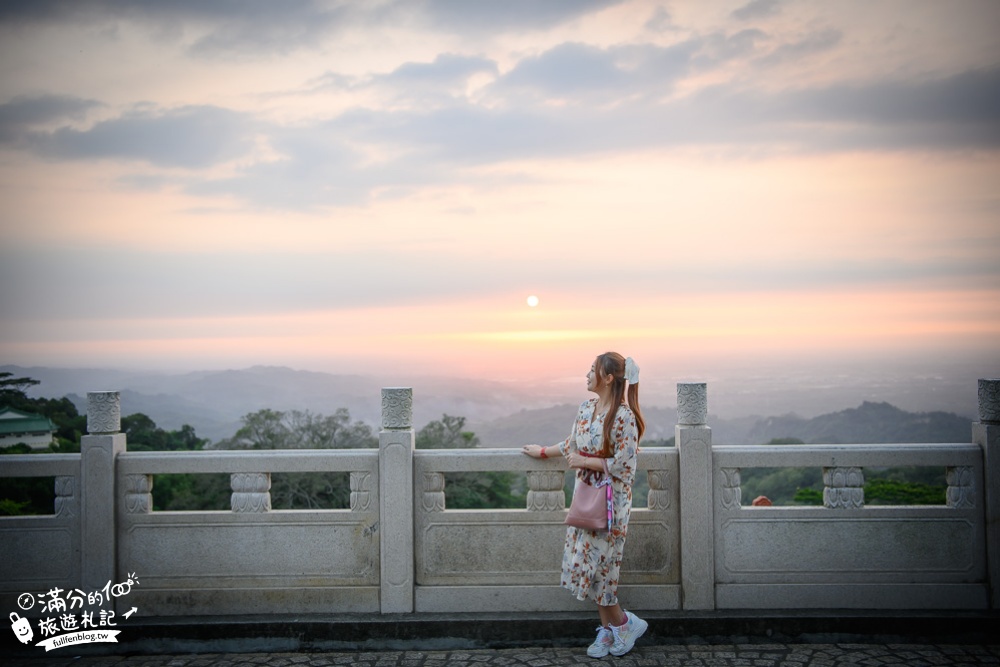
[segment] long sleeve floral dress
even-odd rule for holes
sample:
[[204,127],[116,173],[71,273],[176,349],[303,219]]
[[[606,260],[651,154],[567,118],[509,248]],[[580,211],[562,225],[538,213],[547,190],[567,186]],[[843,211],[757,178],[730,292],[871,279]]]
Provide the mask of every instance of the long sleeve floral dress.
[[[561,586],[573,592],[580,601],[589,599],[604,607],[618,604],[617,591],[621,564],[632,502],[632,489],[637,463],[638,431],[634,413],[624,402],[614,416],[614,458],[604,459],[606,472],[611,476],[614,502],[612,530],[599,532],[573,527],[567,527],[562,565]],[[565,456],[575,448],[583,454],[600,455],[602,449],[604,414],[594,414],[598,398],[593,398],[581,404],[572,432],[568,438],[558,445]],[[591,483],[601,478],[601,472],[581,469],[577,471],[577,485],[582,478]]]

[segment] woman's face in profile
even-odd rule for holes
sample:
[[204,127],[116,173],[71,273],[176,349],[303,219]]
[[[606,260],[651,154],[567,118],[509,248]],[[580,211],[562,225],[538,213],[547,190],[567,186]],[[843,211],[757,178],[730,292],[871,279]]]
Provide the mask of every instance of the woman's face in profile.
[[598,390],[600,382],[596,368],[596,359],[594,360],[587,375],[587,387],[588,391],[596,392]]

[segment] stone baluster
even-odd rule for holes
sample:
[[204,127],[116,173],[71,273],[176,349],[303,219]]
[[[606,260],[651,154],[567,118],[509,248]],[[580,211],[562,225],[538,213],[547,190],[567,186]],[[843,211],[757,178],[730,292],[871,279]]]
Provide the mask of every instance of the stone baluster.
[[55,482],[54,515],[62,517],[73,517],[77,515],[77,498],[75,494],[75,484],[76,478],[72,476],[56,476]]
[[231,478],[231,508],[234,513],[256,513],[271,511],[271,499],[269,490],[271,485],[270,473],[232,473]]
[[983,493],[986,524],[987,564],[992,609],[1000,608],[1000,379],[978,379],[978,411],[979,421],[973,424],[973,442],[981,447],[983,452],[983,474],[984,488]]
[[557,470],[529,471],[527,477],[529,490],[527,496],[527,510],[532,511],[556,511],[565,509],[565,495],[564,491],[565,473],[562,469]]
[[414,432],[412,424],[412,388],[383,388],[381,393],[382,403],[382,429],[379,435],[379,499],[381,546],[380,555],[380,601],[382,613],[411,613],[414,609],[414,501],[413,474]]
[[675,440],[679,451],[681,575],[683,609],[708,610],[715,608],[713,478],[713,463],[711,430],[707,425],[707,385],[703,383],[677,383],[678,423],[675,427]]
[[864,478],[863,469],[859,467],[823,467],[824,491],[823,495],[825,507],[833,509],[841,509],[860,508],[864,507]]
[[81,589],[86,590],[98,590],[115,577],[116,555],[116,524],[115,471],[117,455],[126,451],[126,436],[120,432],[120,394],[116,390],[87,393],[87,435],[81,437],[80,481],[81,543]]
[[647,495],[647,508],[651,510],[664,510],[669,509],[671,502],[669,487],[669,471],[665,470],[647,470],[647,476],[649,491]]
[[365,512],[370,510],[372,498],[371,489],[372,474],[367,471],[355,471],[350,473],[350,508],[352,512]]
[[967,466],[947,467],[946,472],[946,480],[948,485],[946,495],[948,507],[959,509],[970,509],[975,507],[974,468]]
[[429,472],[424,474],[422,491],[421,496],[421,506],[424,512],[441,512],[445,510],[446,506],[445,488],[446,482],[444,474],[439,472]]
[[129,514],[145,514],[152,512],[152,497],[151,492],[153,485],[153,479],[152,475],[144,474],[134,474],[132,475],[127,475],[125,479],[126,486],[125,503],[125,511]]
[[728,510],[741,508],[741,477],[739,468],[722,468],[720,471],[721,475],[722,507]]

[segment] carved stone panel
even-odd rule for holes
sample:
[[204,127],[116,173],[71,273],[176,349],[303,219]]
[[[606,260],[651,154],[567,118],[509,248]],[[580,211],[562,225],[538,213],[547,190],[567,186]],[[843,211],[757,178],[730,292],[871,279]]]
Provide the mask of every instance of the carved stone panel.
[[112,434],[120,432],[120,394],[116,391],[103,391],[99,392],[87,392],[88,403],[87,412],[87,429],[89,434]]
[[271,482],[269,473],[232,473],[231,478],[231,508],[233,512],[243,513],[256,512],[268,512],[271,508],[271,499],[269,491]]
[[864,478],[863,469],[859,467],[823,467],[823,478],[825,486],[823,495],[825,507],[835,509],[858,508],[864,507]]
[[703,425],[707,423],[707,383],[677,383],[677,401],[678,425]]
[[152,475],[138,474],[133,475],[128,475],[125,477],[126,489],[125,499],[126,507],[126,513],[131,514],[143,514],[152,512],[152,500],[151,491],[153,484],[153,480]]
[[529,490],[527,496],[527,510],[532,511],[553,511],[565,509],[565,495],[563,490],[564,480],[564,471],[560,470],[547,471],[528,471],[527,476]]
[[443,473],[436,472],[424,473],[423,488],[421,496],[421,503],[422,509],[426,512],[439,512],[445,510],[445,478]]
[[75,484],[76,478],[73,476],[56,476],[55,484],[54,512],[56,516],[65,517],[72,517],[76,516],[75,507],[76,502],[75,489]]
[[648,470],[647,475],[649,490],[647,497],[647,508],[651,510],[668,510],[671,504],[670,491],[668,490],[669,476],[669,470]]
[[958,509],[969,509],[975,507],[975,480],[974,468],[965,466],[947,468],[946,472],[947,488],[947,506]]
[[371,487],[372,476],[370,472],[364,471],[350,472],[350,486],[351,490],[350,499],[350,510],[356,512],[365,512],[370,510],[372,498]]
[[412,429],[412,388],[397,388],[382,388],[381,392],[382,404],[382,428],[387,430]]
[[978,401],[979,419],[981,423],[990,424],[1000,424],[1000,379],[979,379],[978,384]]
[[741,509],[741,480],[739,468],[720,468],[722,499],[722,505],[723,509]]

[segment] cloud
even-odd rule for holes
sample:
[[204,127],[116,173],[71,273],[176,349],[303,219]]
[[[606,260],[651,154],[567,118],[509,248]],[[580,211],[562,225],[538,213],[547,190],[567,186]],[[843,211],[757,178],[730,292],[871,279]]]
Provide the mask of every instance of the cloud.
[[0,106],[0,143],[22,143],[32,129],[54,122],[64,123],[69,120],[82,120],[90,109],[101,106],[100,102],[66,95],[45,95],[32,97],[19,96]]
[[664,7],[660,6],[656,8],[651,16],[644,25],[645,29],[655,32],[663,32],[673,27],[671,13]]
[[557,97],[568,96],[575,99],[588,98],[622,88],[628,81],[628,74],[616,64],[614,52],[583,44],[567,42],[537,56],[524,59],[504,77],[497,87],[503,89],[529,89],[539,92],[544,97]]
[[458,34],[535,30],[544,30],[616,4],[623,0],[507,0],[503,2],[468,2],[464,0],[395,0],[366,3],[343,0],[332,2],[316,0],[211,0],[172,0],[168,2],[151,2],[144,0],[26,0],[0,3],[0,27],[48,24],[113,26],[125,22],[141,26],[154,35],[179,40],[187,33],[200,35],[187,46],[192,56],[214,58],[260,58],[321,47],[336,35],[377,25],[402,27],[418,24],[434,30]]
[[758,59],[757,64],[772,65],[788,62],[797,62],[806,57],[832,50],[841,43],[843,36],[842,32],[835,29],[829,28],[811,33],[802,39],[794,42],[781,44],[766,56]]
[[758,49],[758,43],[766,39],[768,35],[759,29],[745,29],[730,35],[715,33],[707,36],[701,40],[698,54],[695,58],[695,63],[701,68],[710,68],[729,61],[754,55]]
[[326,3],[313,0],[285,0],[281,2],[266,0],[174,0],[167,2],[149,2],[145,0],[31,0],[24,2],[0,2],[0,27],[21,27],[27,25],[56,25],[101,27],[106,38],[113,38],[124,24],[142,29],[155,39],[184,44],[189,54],[201,58],[262,58],[322,46],[329,37],[362,21],[366,11],[360,3],[342,2]]
[[63,127],[51,132],[35,132],[25,138],[36,153],[51,159],[79,160],[108,159],[145,162],[160,167],[207,168],[246,154],[251,148],[252,121],[243,114],[213,106],[187,106],[158,112],[138,111],[127,113],[117,118],[100,122],[85,130]]
[[232,196],[255,207],[308,210],[317,206],[334,205],[357,205],[368,201],[372,190],[385,182],[370,174],[364,163],[364,158],[349,146],[349,135],[330,127],[328,123],[318,123],[310,126],[290,128],[272,126],[267,129],[267,139],[277,158],[240,167],[233,176],[221,178],[191,178],[184,189],[190,194],[201,196]]
[[[425,152],[428,157],[472,164],[533,157],[563,157],[615,150],[684,145],[773,145],[782,152],[790,146],[809,152],[884,148],[953,149],[996,145],[1000,123],[1000,70],[970,72],[927,82],[884,80],[862,85],[843,84],[772,92],[726,85],[713,86],[690,96],[664,102],[652,97],[640,104],[603,108],[585,104],[557,107],[524,104],[491,108],[464,103],[442,109],[392,112],[365,110],[335,120],[332,124],[362,141],[403,146]],[[598,93],[606,100],[638,90],[650,80],[643,72],[626,72],[610,65],[606,52],[590,52],[596,84],[574,96],[580,81],[559,82],[562,57],[510,75],[517,87],[531,87],[548,95],[562,94],[582,103]],[[497,84],[502,90],[513,86],[505,76]],[[671,77],[665,74],[662,86],[668,85]]]
[[[427,105],[447,104],[451,101],[465,99],[470,79],[479,75],[495,78],[499,73],[497,62],[481,57],[445,53],[438,55],[432,63],[408,62],[388,73],[372,76],[367,81],[350,84],[351,88],[375,88],[394,101],[406,101]],[[343,79],[333,75],[329,80],[335,87],[343,86]]]
[[[0,140],[50,159],[139,162],[161,168],[192,170],[188,175],[146,173],[121,175],[121,181],[146,190],[168,182],[197,197],[229,196],[255,207],[307,210],[327,206],[361,205],[377,197],[438,183],[477,183],[473,167],[534,158],[557,159],[680,146],[751,148],[756,152],[796,150],[806,152],[979,149],[1000,147],[1000,69],[978,69],[936,79],[910,80],[897,77],[862,83],[844,82],[779,90],[757,86],[740,79],[677,93],[678,83],[714,73],[723,63],[754,57],[772,38],[757,29],[692,37],[671,45],[625,44],[602,48],[578,42],[564,43],[522,60],[504,74],[492,58],[444,52],[430,62],[407,62],[386,73],[336,82],[373,91],[395,102],[389,106],[356,107],[334,116],[289,124],[255,119],[252,114],[206,105],[171,108],[141,107],[83,129],[67,124],[99,103],[72,97],[17,98],[0,107]],[[842,36],[837,31],[821,31],[773,50],[764,58],[805,56],[837,46]],[[205,173],[209,168],[243,158],[224,178]],[[471,79],[486,76],[474,99],[467,95]],[[254,148],[266,144],[271,155],[261,160]],[[328,72],[316,85],[327,85],[338,76]]]
[[417,63],[413,62],[405,63],[389,74],[379,78],[387,84],[416,85],[453,85],[463,83],[472,75],[484,72],[494,74],[498,71],[495,61],[479,57],[470,57],[446,53],[438,55],[432,63]]
[[740,124],[727,134],[730,140],[783,142],[797,145],[808,151],[866,150],[955,150],[1000,147],[1000,69],[969,71],[938,79],[923,81],[882,80],[864,84],[839,83],[823,87],[787,90],[771,93],[714,88],[701,92],[691,104],[714,116],[717,128],[732,121]]
[[744,21],[769,17],[777,14],[780,10],[780,0],[752,0],[751,2],[731,12],[731,16],[739,20]]
[[621,3],[623,0],[548,0],[541,2],[534,0],[506,0],[502,2],[469,2],[465,0],[427,0],[415,3],[411,0],[399,0],[391,5],[390,13],[402,9],[407,10],[416,5],[433,26],[457,32],[484,32],[536,30],[547,29]]
[[934,125],[977,125],[995,133],[1000,126],[1000,68],[971,70],[939,79],[920,81],[886,80],[864,85],[842,83],[819,89],[791,92],[778,98],[791,113],[818,120],[835,120],[877,125],[891,125],[911,123]]
[[500,100],[509,95],[526,94],[538,100],[557,100],[593,104],[613,104],[630,95],[657,96],[669,92],[675,83],[690,72],[692,59],[704,44],[703,40],[689,40],[675,45],[664,47],[648,44],[618,46],[604,49],[581,43],[567,43],[559,45],[534,57],[525,58],[490,87],[490,92]]

